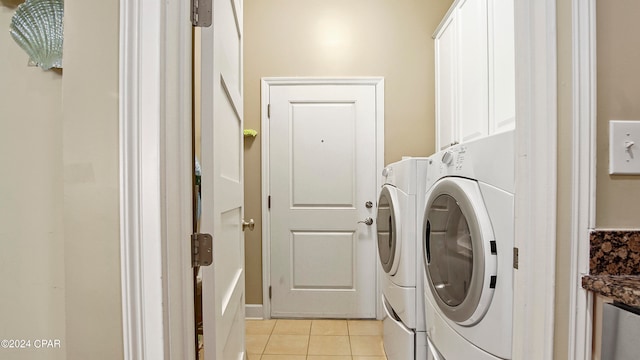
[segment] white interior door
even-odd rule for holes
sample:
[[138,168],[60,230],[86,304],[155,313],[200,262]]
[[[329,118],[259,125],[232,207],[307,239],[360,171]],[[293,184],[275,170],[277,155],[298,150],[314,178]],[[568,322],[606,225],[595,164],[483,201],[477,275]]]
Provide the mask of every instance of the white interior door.
[[201,153],[202,199],[201,232],[213,234],[213,265],[202,268],[202,290],[204,357],[208,360],[244,360],[244,312],[245,294],[243,214],[243,128],[242,49],[242,0],[213,0],[213,26],[201,29]]
[[269,129],[269,171],[271,267],[270,280],[272,288],[271,317],[284,317],[374,318],[376,314],[376,258],[375,223],[364,221],[375,218],[375,206],[365,206],[368,201],[375,205],[377,194],[377,129],[376,86],[370,85],[272,85],[269,91],[270,110]]

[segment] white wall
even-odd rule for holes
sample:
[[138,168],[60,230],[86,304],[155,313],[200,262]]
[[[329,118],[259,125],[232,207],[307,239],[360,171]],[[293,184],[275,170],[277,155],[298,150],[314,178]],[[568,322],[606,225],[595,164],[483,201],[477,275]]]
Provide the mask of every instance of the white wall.
[[640,176],[609,175],[609,120],[640,120],[640,72],[638,66],[640,59],[640,50],[637,39],[640,28],[637,16],[640,12],[640,3],[636,0],[619,0],[615,1],[596,1],[597,57],[597,174],[596,201],[596,228],[607,229],[640,229]]
[[[0,149],[0,281],[2,288],[0,298],[0,339],[60,339],[61,349],[34,349],[9,351],[0,348],[0,359],[22,360],[43,359],[123,359],[119,245],[118,101],[118,1],[65,0],[64,72],[47,71],[27,66],[28,57],[15,43],[6,31],[0,33]],[[0,0],[0,29],[7,29],[19,0]]]
[[119,207],[119,163],[118,122],[119,1],[77,0],[65,0],[65,33],[63,90],[62,94],[63,108],[64,229],[65,233],[65,258],[67,351],[69,359],[119,359],[123,357],[120,272]]
[[[0,6],[0,46],[0,156],[0,281],[2,288],[0,299],[0,339],[58,339],[65,343],[65,296],[62,178],[62,76],[52,71],[46,72],[36,67],[27,67],[28,57],[16,44],[7,31],[14,9],[3,2]],[[35,348],[33,343],[31,349],[13,350],[0,349],[0,359],[66,359],[66,349],[41,350]]]

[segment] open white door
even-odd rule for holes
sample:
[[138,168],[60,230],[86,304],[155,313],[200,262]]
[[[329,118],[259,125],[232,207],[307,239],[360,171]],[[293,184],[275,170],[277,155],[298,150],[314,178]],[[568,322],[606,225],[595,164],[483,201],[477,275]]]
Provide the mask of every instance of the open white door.
[[245,294],[243,215],[243,115],[242,62],[242,0],[213,0],[213,26],[201,29],[201,179],[202,207],[200,232],[213,235],[213,264],[202,268],[202,300],[204,356],[207,360],[244,360],[244,311]]

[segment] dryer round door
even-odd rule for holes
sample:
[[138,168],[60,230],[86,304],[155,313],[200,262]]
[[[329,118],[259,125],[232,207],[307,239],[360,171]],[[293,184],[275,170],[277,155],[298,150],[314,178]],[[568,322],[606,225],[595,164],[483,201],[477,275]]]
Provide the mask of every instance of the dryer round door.
[[434,299],[442,313],[451,320],[461,325],[470,326],[480,321],[488,309],[492,298],[497,278],[497,262],[495,238],[489,217],[477,182],[466,178],[446,177],[437,182],[427,196],[423,225],[423,254],[428,284]]
[[394,275],[397,271],[399,261],[401,232],[400,221],[400,207],[398,201],[397,190],[394,186],[384,185],[379,196],[376,222],[377,230],[378,253],[382,267],[387,274]]

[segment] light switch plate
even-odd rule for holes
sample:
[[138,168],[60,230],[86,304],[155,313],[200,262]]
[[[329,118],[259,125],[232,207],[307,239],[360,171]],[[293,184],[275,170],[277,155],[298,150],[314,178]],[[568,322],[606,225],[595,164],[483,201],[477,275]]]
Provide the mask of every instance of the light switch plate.
[[609,174],[628,175],[640,175],[640,121],[622,121],[610,120],[609,163]]

